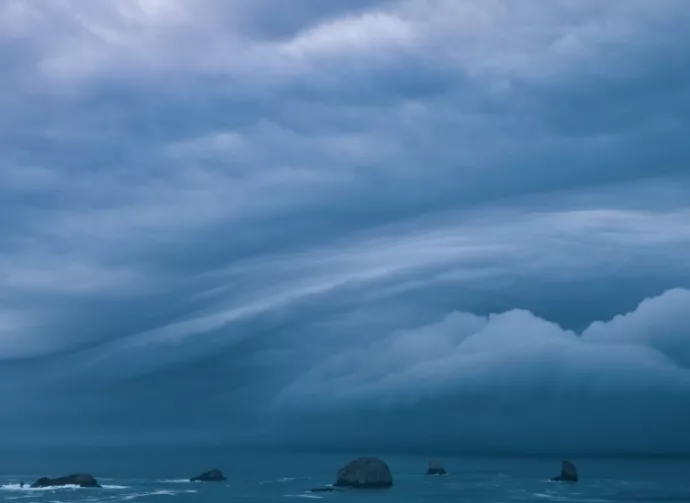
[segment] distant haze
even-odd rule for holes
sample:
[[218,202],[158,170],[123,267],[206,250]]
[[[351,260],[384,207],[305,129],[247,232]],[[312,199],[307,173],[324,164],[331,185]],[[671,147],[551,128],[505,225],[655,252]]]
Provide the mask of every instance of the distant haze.
[[111,0],[4,0],[0,6],[0,409],[0,445],[219,444],[295,449],[525,454],[690,454],[690,4],[685,0],[566,1],[470,0]]

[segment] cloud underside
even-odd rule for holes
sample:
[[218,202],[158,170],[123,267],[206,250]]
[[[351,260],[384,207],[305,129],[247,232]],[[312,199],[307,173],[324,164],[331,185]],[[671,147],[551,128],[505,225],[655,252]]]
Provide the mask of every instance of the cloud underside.
[[9,441],[158,442],[235,442],[330,449],[508,452],[690,453],[690,328],[689,203],[690,54],[687,0],[571,1],[450,0],[248,1],[119,0],[110,2],[5,0],[0,7],[0,391],[0,400],[16,406],[0,410],[0,431]]

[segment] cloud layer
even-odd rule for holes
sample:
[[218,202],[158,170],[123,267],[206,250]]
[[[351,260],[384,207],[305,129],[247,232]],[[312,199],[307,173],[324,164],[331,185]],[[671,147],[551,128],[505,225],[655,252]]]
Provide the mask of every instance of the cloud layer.
[[[119,0],[101,4],[86,0],[6,0],[0,8],[0,397],[18,406],[0,412],[6,440],[70,438],[86,442],[218,441],[286,444],[286,424],[293,444],[335,448],[355,440],[388,448],[516,451],[565,450],[652,452],[690,451],[689,413],[682,405],[688,390],[690,250],[690,152],[686,138],[690,125],[689,10],[684,0],[601,2],[478,0],[315,1],[210,0]],[[364,417],[370,436],[355,427]]]
[[[641,454],[659,449],[669,453],[685,453],[689,447],[685,398],[690,388],[689,329],[690,290],[672,290],[642,303],[635,311],[607,322],[594,322],[580,335],[521,310],[483,316],[454,312],[435,323],[394,332],[384,338],[351,347],[340,345],[278,394],[274,407],[296,409],[295,429],[309,439],[314,424],[321,425],[323,437],[316,441],[341,445],[376,446],[383,449],[407,448],[443,450],[453,452],[590,452],[614,454]],[[311,420],[305,424],[304,411]],[[295,438],[286,437],[289,445]]]

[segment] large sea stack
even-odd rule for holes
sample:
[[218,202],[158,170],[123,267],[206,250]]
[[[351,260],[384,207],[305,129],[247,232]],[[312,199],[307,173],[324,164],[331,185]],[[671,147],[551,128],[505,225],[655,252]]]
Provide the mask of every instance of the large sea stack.
[[343,467],[338,472],[337,479],[333,487],[346,487],[362,489],[379,489],[390,488],[392,485],[392,476],[389,468],[381,459],[369,457],[364,457],[352,461]]
[[218,482],[225,481],[226,478],[221,471],[217,469],[212,470],[208,471],[190,479],[191,482]]
[[427,475],[446,475],[446,471],[444,467],[437,461],[435,460],[431,460],[428,466]]
[[562,464],[561,474],[551,479],[552,481],[565,482],[578,482],[578,473],[576,468],[574,464],[569,461],[563,461]]
[[67,486],[78,486],[84,488],[100,488],[101,486],[93,476],[89,474],[71,474],[71,475],[55,478],[44,477],[37,480],[31,487],[34,488],[56,487]]

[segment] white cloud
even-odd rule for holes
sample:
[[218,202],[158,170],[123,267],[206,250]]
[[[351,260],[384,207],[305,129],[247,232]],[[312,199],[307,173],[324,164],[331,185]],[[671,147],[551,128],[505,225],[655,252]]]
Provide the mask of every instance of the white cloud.
[[170,145],[165,148],[166,153],[172,156],[190,157],[194,159],[204,158],[219,159],[220,156],[224,156],[226,161],[232,162],[232,157],[228,157],[240,153],[245,144],[242,134],[234,131],[217,131],[206,135],[202,137],[178,141]]
[[[690,290],[675,290],[645,301],[632,313],[618,317],[611,321],[594,323],[579,336],[528,312],[516,310],[484,317],[457,312],[432,325],[399,331],[385,337],[372,336],[370,343],[353,339],[354,349],[341,343],[334,355],[318,363],[282,392],[276,402],[288,407],[344,407],[365,404],[376,409],[382,402],[391,407],[422,400],[426,396],[440,396],[471,391],[525,393],[536,394],[547,388],[580,397],[602,392],[614,395],[626,389],[633,392],[646,380],[655,387],[660,379],[663,385],[690,387],[690,366],[680,367],[673,362],[676,357],[690,351]],[[675,347],[663,345],[669,335],[675,336]]]
[[[690,344],[690,322],[685,314],[690,308],[690,291],[671,291],[643,303],[635,312],[623,316],[632,334],[621,334],[619,319],[594,324],[584,334],[596,332],[597,342],[591,336],[581,337],[526,311],[514,310],[484,317],[458,311],[431,325],[385,333],[325,342],[321,358],[311,358],[294,381],[282,388],[265,410],[270,415],[288,413],[289,420],[273,429],[277,437],[289,431],[296,444],[304,442],[326,448],[337,446],[369,446],[374,449],[441,448],[457,452],[489,451],[530,452],[684,452],[689,446],[685,427],[688,411],[681,402],[690,390],[690,367],[673,362],[679,350],[686,354]],[[670,328],[685,335],[672,350],[665,353],[655,344],[666,336],[657,332],[658,327]],[[351,427],[354,420],[368,423],[365,429]],[[644,332],[647,338],[642,344],[635,332]],[[654,404],[650,410],[640,410],[640,404]],[[673,435],[665,434],[667,428],[676,428]],[[657,307],[651,314],[647,304]]]
[[[132,346],[195,344],[194,340],[233,324],[312,301],[353,287],[364,302],[410,290],[424,289],[435,283],[447,283],[466,287],[492,280],[510,281],[527,278],[566,282],[571,279],[604,278],[615,272],[616,263],[635,257],[656,261],[665,243],[690,243],[685,224],[687,211],[675,213],[663,214],[629,211],[573,211],[517,216],[506,213],[485,215],[463,224],[406,232],[378,229],[375,237],[364,236],[333,247],[308,250],[293,254],[281,253],[244,260],[224,269],[207,272],[203,276],[213,284],[208,293],[221,307],[206,311],[203,315],[176,322],[145,333],[130,335],[120,350],[126,354]],[[236,344],[237,337],[212,335],[212,339],[220,346]],[[685,259],[680,249],[677,254],[668,253],[663,260],[679,263]],[[637,233],[641,226],[656,230],[654,236]],[[247,292],[237,292],[235,284],[253,284]],[[657,248],[648,249],[648,239],[654,239]],[[215,346],[209,345],[209,352],[215,351]]]
[[145,288],[143,278],[130,269],[121,267],[109,267],[103,264],[91,263],[82,257],[57,254],[53,256],[40,255],[15,257],[6,256],[0,259],[0,286],[6,290],[39,294],[82,294],[97,293],[101,295],[126,292],[131,293],[132,289],[141,290]]
[[606,323],[596,322],[589,326],[582,334],[582,340],[589,342],[607,344],[633,344],[654,348],[685,367],[690,368],[690,291],[682,289],[667,291],[663,296],[643,301],[635,311],[618,316]]
[[[68,382],[98,389],[98,383],[125,387],[128,375],[142,377],[142,391],[164,396],[173,387],[155,371],[191,365],[223,350],[256,401],[268,399],[275,386],[304,373],[287,405],[300,409],[301,392],[326,393],[308,377],[322,372],[353,387],[352,402],[368,406],[390,390],[391,408],[443,399],[461,392],[498,392],[497,408],[509,404],[512,385],[518,401],[542,391],[557,405],[565,389],[586,409],[603,396],[617,400],[686,391],[684,376],[686,292],[682,289],[643,303],[636,312],[589,328],[580,339],[545,319],[578,325],[619,312],[645,296],[688,285],[690,235],[685,172],[685,76],[678,74],[684,31],[672,27],[686,20],[685,0],[608,2],[556,0],[400,0],[352,10],[352,2],[291,2],[295,8],[262,12],[271,1],[169,0],[7,0],[0,5],[1,131],[4,138],[0,183],[0,213],[4,218],[0,243],[1,349],[8,357],[41,356],[39,369],[14,361],[37,384],[59,374]],[[255,382],[245,374],[266,347],[274,353]],[[452,310],[501,313],[490,317],[458,311],[431,325],[426,323]],[[640,377],[654,377],[648,385],[626,373],[638,364]],[[664,401],[669,421],[680,416]],[[0,371],[12,376],[14,367],[4,362]]]
[[214,74],[230,76],[243,87],[283,85],[298,80],[320,78],[327,82],[332,69],[345,62],[359,67],[382,63],[380,57],[415,57],[448,67],[455,66],[458,71],[483,81],[506,84],[510,79],[543,80],[584,71],[593,74],[609,72],[608,58],[601,49],[612,46],[644,49],[641,42],[668,43],[658,32],[684,12],[682,1],[670,0],[653,3],[636,1],[605,5],[590,1],[580,3],[543,1],[528,4],[505,0],[457,1],[399,0],[354,13],[345,9],[328,19],[302,26],[296,33],[277,43],[270,39],[254,39],[242,31],[242,23],[252,16],[252,9],[242,5],[225,5],[213,0],[200,0],[191,10],[185,2],[125,0],[98,5],[82,0],[52,3],[40,10],[29,3],[14,0],[6,3],[1,16],[8,35],[21,35],[41,49],[42,57],[36,69],[50,82],[43,91],[50,91],[50,85],[98,82],[103,79],[136,80],[157,76],[164,79],[178,73],[203,75]]
[[373,11],[354,16],[350,15],[326,22],[301,32],[279,49],[287,56],[300,58],[305,57],[376,57],[380,51],[408,49],[415,44],[415,32],[413,26],[406,21],[385,12]]

